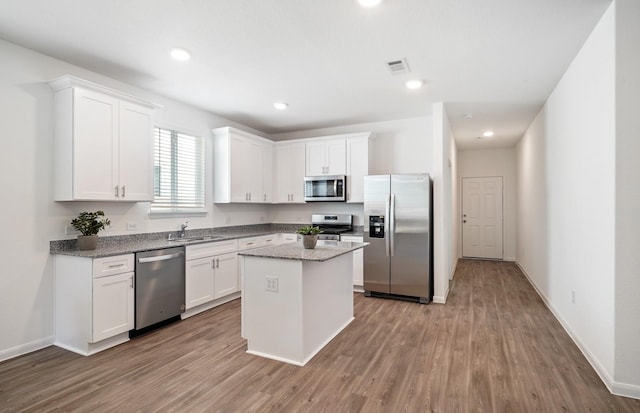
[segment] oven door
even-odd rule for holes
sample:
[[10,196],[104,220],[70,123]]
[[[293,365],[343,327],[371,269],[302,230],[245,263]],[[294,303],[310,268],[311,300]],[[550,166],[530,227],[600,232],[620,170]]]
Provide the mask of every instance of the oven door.
[[328,202],[326,201],[342,202],[346,201],[346,176],[312,176],[304,178],[304,200],[307,202]]

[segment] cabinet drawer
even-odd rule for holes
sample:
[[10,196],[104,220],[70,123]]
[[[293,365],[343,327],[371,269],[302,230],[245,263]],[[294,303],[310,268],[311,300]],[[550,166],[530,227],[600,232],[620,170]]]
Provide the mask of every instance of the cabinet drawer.
[[280,242],[283,243],[293,243],[298,241],[298,235],[296,234],[286,233],[282,233]]
[[101,277],[134,271],[134,254],[129,254],[125,255],[99,258],[93,260],[93,278],[99,278]]
[[222,241],[199,244],[187,246],[185,252],[186,260],[190,260],[233,252],[237,252],[238,244],[236,240],[228,240],[226,241]]
[[253,237],[240,239],[238,242],[238,250],[240,251],[272,245],[278,244],[278,239],[277,234],[272,234],[270,235],[259,236]]
[[349,236],[341,235],[340,240],[346,242],[363,242],[363,237],[357,236]]

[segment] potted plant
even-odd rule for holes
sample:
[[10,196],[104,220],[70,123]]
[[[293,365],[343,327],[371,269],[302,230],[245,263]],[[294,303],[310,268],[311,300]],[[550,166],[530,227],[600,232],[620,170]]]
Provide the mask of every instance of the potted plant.
[[110,225],[110,220],[106,218],[103,211],[101,210],[94,212],[82,212],[75,218],[71,221],[71,225],[83,235],[78,235],[78,248],[81,250],[92,250],[96,248],[98,239],[97,235],[99,231]]
[[302,235],[303,245],[305,249],[311,249],[315,248],[318,238],[318,234],[322,232],[320,228],[316,226],[308,225],[310,226],[305,226],[298,229],[295,233]]

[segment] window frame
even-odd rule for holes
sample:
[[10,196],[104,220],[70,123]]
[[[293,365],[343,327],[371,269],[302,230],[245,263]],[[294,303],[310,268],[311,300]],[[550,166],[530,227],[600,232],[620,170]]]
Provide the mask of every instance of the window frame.
[[[191,216],[206,216],[208,212],[207,209],[206,161],[206,142],[204,136],[186,128],[178,126],[156,123],[153,127],[153,174],[154,178],[153,183],[153,187],[154,200],[149,203],[149,218],[165,218]],[[154,207],[155,202],[157,182],[156,179],[156,129],[170,131],[172,135],[177,134],[186,135],[196,139],[201,149],[201,159],[202,203],[201,207],[188,208],[180,207],[174,203],[169,207]],[[175,172],[172,164],[172,182],[175,178]],[[176,157],[172,149],[171,158]],[[174,183],[171,191],[175,191]],[[172,194],[172,200],[174,199]]]

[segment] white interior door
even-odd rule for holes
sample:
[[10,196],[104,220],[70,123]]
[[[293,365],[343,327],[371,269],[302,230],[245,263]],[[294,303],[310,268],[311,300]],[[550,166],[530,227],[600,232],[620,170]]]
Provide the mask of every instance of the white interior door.
[[463,243],[462,256],[467,257],[503,259],[503,184],[502,177],[483,177],[481,178],[462,178],[463,202],[462,219]]

